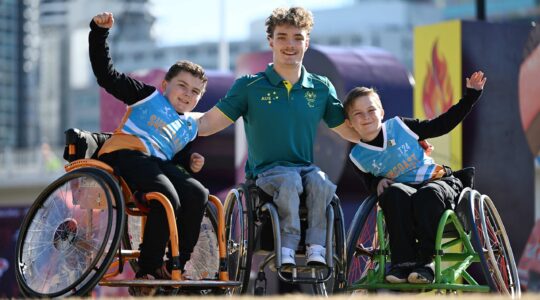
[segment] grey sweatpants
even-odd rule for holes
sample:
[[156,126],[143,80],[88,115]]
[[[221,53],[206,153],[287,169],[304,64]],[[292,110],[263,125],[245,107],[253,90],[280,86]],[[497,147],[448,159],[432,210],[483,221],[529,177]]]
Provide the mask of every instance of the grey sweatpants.
[[293,167],[277,166],[258,175],[256,183],[262,190],[268,194],[273,196],[273,200],[278,209],[282,242],[282,246],[287,248],[296,249],[300,241],[300,227],[299,210],[300,200],[299,196],[305,189],[306,195],[306,204],[308,211],[308,227],[306,233],[306,244],[316,244],[325,246],[326,240],[326,208],[331,201],[336,190],[336,186],[328,179],[328,176],[315,165],[303,167]]

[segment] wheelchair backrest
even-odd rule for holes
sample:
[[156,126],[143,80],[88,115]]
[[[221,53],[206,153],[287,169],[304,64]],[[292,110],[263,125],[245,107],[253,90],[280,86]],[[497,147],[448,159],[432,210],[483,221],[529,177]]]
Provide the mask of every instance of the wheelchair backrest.
[[454,171],[452,174],[462,182],[463,186],[463,188],[467,187],[472,188],[474,188],[474,182],[475,168],[473,167],[467,167],[457,171]]
[[112,133],[96,133],[82,130],[75,128],[71,128],[65,131],[65,136],[66,140],[63,158],[69,162],[79,159],[90,158],[96,159],[99,151],[106,140],[112,136]]

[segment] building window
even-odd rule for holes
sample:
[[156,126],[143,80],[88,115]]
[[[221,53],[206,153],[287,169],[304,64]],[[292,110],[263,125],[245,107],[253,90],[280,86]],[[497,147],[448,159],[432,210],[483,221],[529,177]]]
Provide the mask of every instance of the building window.
[[134,54],[133,57],[134,61],[139,62],[143,60],[144,58],[144,53],[140,52],[138,52]]
[[358,45],[362,44],[362,37],[358,35],[355,35],[351,37],[351,44],[354,45]]
[[163,51],[156,51],[154,54],[154,59],[158,60],[163,59],[164,55]]

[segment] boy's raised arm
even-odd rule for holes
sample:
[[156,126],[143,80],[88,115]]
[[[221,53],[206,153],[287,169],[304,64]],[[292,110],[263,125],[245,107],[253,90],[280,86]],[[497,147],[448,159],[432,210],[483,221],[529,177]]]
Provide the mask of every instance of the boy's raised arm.
[[89,36],[89,53],[92,69],[99,85],[105,89],[109,93],[126,104],[130,105],[149,96],[156,90],[155,87],[147,85],[124,74],[116,70],[113,65],[109,52],[109,48],[107,42],[107,38],[109,34],[109,29],[113,27],[114,23],[113,13],[104,12],[94,16],[90,25],[91,30]]

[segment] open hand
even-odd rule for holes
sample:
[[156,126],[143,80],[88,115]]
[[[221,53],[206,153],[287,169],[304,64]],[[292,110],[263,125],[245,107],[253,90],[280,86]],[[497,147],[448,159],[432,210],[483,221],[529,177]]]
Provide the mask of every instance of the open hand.
[[487,77],[484,77],[484,73],[481,71],[477,71],[472,74],[470,78],[466,78],[466,86],[467,88],[471,88],[477,90],[482,90],[487,80]]
[[193,173],[198,173],[202,168],[204,166],[205,160],[204,156],[203,156],[198,153],[195,152],[191,154],[190,161],[190,167]]
[[113,27],[114,21],[113,14],[109,12],[102,12],[104,13],[97,14],[97,15],[93,17],[93,20],[96,24],[97,25],[102,28],[107,28],[109,29]]

